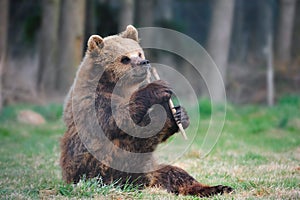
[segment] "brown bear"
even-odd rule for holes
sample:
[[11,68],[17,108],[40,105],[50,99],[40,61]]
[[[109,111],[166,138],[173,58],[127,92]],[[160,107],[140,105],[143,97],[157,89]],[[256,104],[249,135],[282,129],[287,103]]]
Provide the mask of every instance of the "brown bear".
[[[138,31],[130,24],[123,33],[103,38],[97,35],[91,36],[88,41],[86,54],[77,72],[75,80],[66,99],[64,109],[64,119],[67,129],[61,141],[61,156],[60,161],[63,179],[68,183],[77,183],[82,177],[91,178],[98,177],[105,184],[117,183],[121,186],[127,183],[131,183],[139,188],[150,187],[159,187],[175,194],[200,196],[201,197],[231,192],[233,188],[226,186],[209,186],[199,183],[184,170],[174,166],[157,164],[152,154],[159,144],[165,141],[179,130],[176,121],[180,121],[185,129],[189,124],[189,119],[184,109],[180,105],[176,107],[176,115],[172,115],[168,102],[172,94],[172,90],[166,82],[160,81],[146,82],[149,78],[149,61],[145,60],[144,52],[139,44]],[[162,127],[155,126],[164,119]],[[160,109],[153,109],[153,105],[160,105]],[[163,109],[165,114],[160,113]],[[156,128],[156,132],[151,130]]]

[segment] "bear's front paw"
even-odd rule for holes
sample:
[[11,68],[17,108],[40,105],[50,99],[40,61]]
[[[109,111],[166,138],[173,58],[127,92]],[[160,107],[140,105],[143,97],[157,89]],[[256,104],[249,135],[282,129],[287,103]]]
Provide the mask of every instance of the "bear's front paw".
[[160,80],[158,80],[151,83],[147,86],[148,92],[149,90],[150,97],[152,104],[161,104],[161,103],[169,101],[172,95],[172,91],[167,82]]
[[173,107],[176,109],[176,114],[174,116],[175,120],[177,124],[180,123],[181,123],[184,129],[186,129],[189,125],[190,123],[188,115],[184,107],[178,106]]

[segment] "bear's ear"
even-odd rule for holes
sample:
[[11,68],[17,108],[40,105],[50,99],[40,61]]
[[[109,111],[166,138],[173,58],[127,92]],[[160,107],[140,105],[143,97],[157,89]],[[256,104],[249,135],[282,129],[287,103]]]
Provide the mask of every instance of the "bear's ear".
[[130,25],[128,25],[126,29],[122,34],[121,32],[121,37],[126,38],[132,39],[138,42],[139,41],[138,36],[138,32],[134,26]]
[[102,48],[104,44],[103,42],[103,38],[98,35],[94,35],[90,36],[90,37],[88,41],[88,50],[91,51],[92,51],[96,49]]

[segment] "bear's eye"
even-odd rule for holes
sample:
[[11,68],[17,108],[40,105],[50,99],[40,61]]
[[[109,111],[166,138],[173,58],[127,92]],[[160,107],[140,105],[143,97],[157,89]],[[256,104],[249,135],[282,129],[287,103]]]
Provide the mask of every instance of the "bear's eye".
[[141,58],[142,56],[143,55],[139,52],[138,56]]
[[121,63],[125,64],[129,64],[131,60],[129,57],[125,56],[124,55],[121,59]]

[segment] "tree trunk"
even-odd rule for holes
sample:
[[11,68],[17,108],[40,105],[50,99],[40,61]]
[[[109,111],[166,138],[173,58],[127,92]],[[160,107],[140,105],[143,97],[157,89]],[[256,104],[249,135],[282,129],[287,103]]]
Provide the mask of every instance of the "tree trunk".
[[173,14],[172,5],[174,4],[173,0],[161,0],[157,3],[161,4],[158,6],[162,8],[161,11],[162,19],[166,20],[168,21],[173,19]]
[[279,62],[280,64],[287,65],[290,60],[291,54],[291,47],[293,28],[295,15],[296,5],[296,0],[280,0],[280,12],[278,28],[278,32],[276,48],[276,58]]
[[6,63],[7,45],[7,39],[8,23],[8,19],[9,1],[7,0],[0,0],[0,112],[1,112],[3,104],[3,91],[2,93],[3,87],[3,74]]
[[72,83],[78,66],[82,58],[83,39],[84,31],[85,5],[85,1],[79,0],[62,0],[60,20],[60,24],[58,57],[58,69],[57,76],[56,87],[61,93],[66,94]]
[[[171,7],[172,3],[173,3],[172,0],[161,0],[159,1],[158,2],[158,8],[160,9],[161,17],[160,15],[160,20],[164,21],[168,21],[171,20],[173,15]],[[174,57],[172,54],[168,53],[161,52],[158,56],[159,63],[173,67],[177,67],[176,66],[174,62]],[[163,38],[160,39],[163,40]],[[175,43],[174,45],[176,45]]]
[[267,103],[270,107],[274,105],[275,90],[274,75],[273,54],[274,50],[273,46],[274,30],[273,32],[274,23],[273,6],[274,0],[266,0],[261,3],[261,19],[263,26],[262,32],[264,33],[264,39],[265,43],[264,47],[266,59],[267,68],[266,71],[266,97]]
[[137,18],[136,16],[138,26],[141,27],[150,27],[154,25],[154,12],[153,14],[154,8],[154,0],[137,0],[136,3],[136,12]]
[[[84,44],[86,44],[90,36],[97,33],[96,28],[97,30],[97,22],[96,11],[97,7],[96,0],[86,0],[85,13],[85,27],[84,40]],[[88,45],[84,45],[82,50],[82,54],[84,54],[86,52],[87,46]]]
[[[217,65],[219,72],[213,70],[209,71],[210,76],[208,80],[209,88],[211,88],[210,94],[213,101],[217,102],[221,102],[225,101],[225,96],[223,88],[223,83],[226,84],[226,73],[228,58],[230,43],[232,25],[234,9],[235,0],[215,0],[214,5],[210,30],[208,41],[208,45],[207,47],[208,51]],[[219,78],[219,73],[220,71],[221,75],[223,82]]]
[[267,100],[268,106],[273,106],[274,104],[274,73],[273,56],[273,38],[272,34],[269,34],[268,40],[268,44],[267,61],[267,71],[266,75],[267,85]]
[[60,0],[43,0],[42,5],[43,12],[42,21],[41,35],[40,40],[40,50],[39,65],[37,77],[37,87],[38,91],[44,93],[48,94],[55,89],[55,78],[57,71],[57,66],[55,61],[57,60],[57,49],[58,41],[57,43],[58,36],[58,32],[59,12]]
[[120,10],[119,29],[119,33],[120,32],[124,31],[129,24],[133,24],[134,14],[134,0],[123,0],[121,1]]

